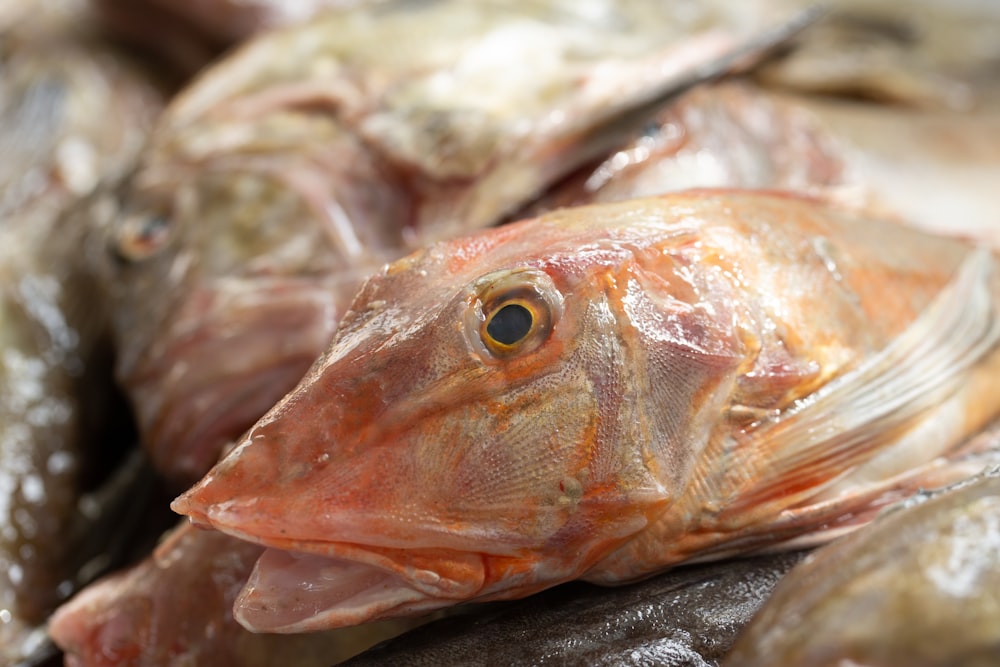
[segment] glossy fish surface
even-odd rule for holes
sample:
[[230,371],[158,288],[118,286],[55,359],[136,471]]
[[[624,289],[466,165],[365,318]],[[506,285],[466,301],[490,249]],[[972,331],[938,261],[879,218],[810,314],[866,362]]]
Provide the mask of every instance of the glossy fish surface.
[[813,665],[819,667],[848,664],[863,667],[988,667],[1000,660],[1000,468],[994,468],[977,477],[935,494],[926,494],[891,510],[864,529],[817,551],[789,573],[743,634],[724,664],[734,667]]
[[227,457],[173,506],[196,522],[268,546],[235,607],[237,619],[252,630],[290,632],[338,626],[480,600],[520,597],[574,578],[609,584],[638,579],[683,561],[714,558],[783,543],[819,542],[869,519],[875,509],[926,482],[969,473],[947,460],[1000,409],[996,396],[998,278],[989,251],[846,213],[794,196],[736,191],[693,191],[658,198],[570,209],[431,247],[391,264],[364,284],[327,351],[296,389],[265,416]]
[[222,667],[268,667],[281,664],[297,667],[323,667],[340,662],[381,640],[411,628],[415,621],[402,619],[312,634],[284,635],[250,633],[235,622],[229,609],[263,547],[184,524],[164,538],[149,559],[126,571],[110,575],[77,596],[53,615],[49,631],[65,652],[67,667],[150,667],[183,664]]
[[574,168],[604,152],[634,129],[632,113],[688,84],[699,67],[742,48],[754,22],[720,24],[708,8],[681,20],[666,4],[648,1],[578,5],[561,1],[469,3],[439,0],[419,3],[391,3],[320,17],[301,25],[258,37],[205,73],[176,98],[160,120],[139,168],[116,193],[97,203],[95,217],[104,221],[111,253],[105,274],[113,298],[121,378],[136,409],[142,438],[156,465],[179,486],[197,480],[217,459],[223,445],[238,436],[294,385],[324,347],[362,278],[426,242],[494,224]]
[[44,623],[51,610],[100,570],[112,534],[120,528],[122,496],[130,506],[140,502],[126,487],[133,470],[121,469],[121,479],[110,472],[122,455],[109,440],[114,409],[107,307],[97,283],[81,262],[87,221],[74,214],[74,202],[92,191],[104,174],[120,172],[135,158],[146,132],[162,105],[161,94],[143,74],[87,31],[77,3],[6,4],[0,15],[0,665],[18,664],[44,643]]
[[586,167],[553,188],[531,206],[528,212],[549,210],[560,207],[647,197],[695,187],[789,190],[802,195],[833,197],[841,188],[856,187],[838,138],[800,104],[743,79],[700,86],[680,97],[647,123],[642,132],[594,167]]
[[527,210],[529,214],[558,207],[650,196],[691,187],[729,187],[781,189],[820,198],[873,215],[941,234],[967,237],[999,246],[1000,232],[996,212],[1000,206],[1000,193],[995,186],[1000,179],[1000,107],[995,105],[970,111],[912,108],[863,101],[803,95],[766,87],[744,80],[701,86],[686,94],[656,116],[639,135],[597,165],[583,169],[550,190]]

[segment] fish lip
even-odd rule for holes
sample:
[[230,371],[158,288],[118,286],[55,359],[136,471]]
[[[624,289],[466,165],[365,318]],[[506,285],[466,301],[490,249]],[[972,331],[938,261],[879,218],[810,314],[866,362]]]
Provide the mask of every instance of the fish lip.
[[263,551],[233,606],[234,618],[251,632],[289,633],[310,632],[348,626],[450,606],[466,598],[456,599],[405,575],[396,568],[386,569],[361,560],[345,559],[272,548]]
[[[234,604],[233,613],[237,622],[254,632],[299,633],[356,625],[370,621],[439,609],[476,597],[483,587],[487,573],[482,555],[453,553],[427,555],[408,549],[389,549],[341,542],[309,541],[241,535],[239,530],[227,530],[230,534],[266,546]],[[435,555],[444,558],[445,569],[457,562],[460,566],[451,574],[438,571],[423,561],[436,562]]]
[[[476,597],[486,581],[486,560],[489,554],[452,548],[400,547],[330,540],[307,539],[270,534],[250,533],[241,528],[238,521],[219,508],[211,508],[206,512],[192,505],[187,492],[170,504],[174,511],[188,516],[193,523],[224,533],[241,540],[262,546],[271,551],[280,551],[304,557],[318,558],[334,561],[357,563],[395,575],[407,585],[430,599],[449,600],[437,606],[443,606]],[[434,568],[429,564],[440,564],[442,568]]]
[[[456,597],[466,597],[471,586],[467,583],[457,582],[432,569],[415,565],[414,561],[425,555],[440,556],[445,550],[434,549],[393,548],[346,542],[253,536],[232,528],[227,527],[218,529],[244,541],[251,542],[272,550],[323,558],[331,560],[356,562],[397,574],[417,589],[430,595]],[[484,554],[450,550],[446,553],[467,563],[473,558],[482,565]]]

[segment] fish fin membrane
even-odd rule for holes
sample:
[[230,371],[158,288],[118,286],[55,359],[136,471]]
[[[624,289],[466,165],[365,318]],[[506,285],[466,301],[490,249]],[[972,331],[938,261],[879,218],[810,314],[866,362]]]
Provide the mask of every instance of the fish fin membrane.
[[723,514],[733,516],[780,497],[786,507],[810,497],[903,435],[962,387],[968,373],[995,349],[1000,338],[1000,319],[991,289],[996,261],[992,254],[981,248],[971,252],[954,277],[899,337],[877,354],[776,417],[737,436],[730,448],[730,474],[741,474]]

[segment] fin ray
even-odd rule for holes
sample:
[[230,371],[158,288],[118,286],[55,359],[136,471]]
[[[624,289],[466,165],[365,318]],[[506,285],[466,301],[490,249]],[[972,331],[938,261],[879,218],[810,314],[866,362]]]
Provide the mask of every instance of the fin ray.
[[[1000,340],[1000,321],[990,288],[995,269],[995,259],[986,249],[977,249],[965,260],[953,279],[897,339],[864,363],[766,423],[750,428],[732,441],[730,470],[742,475],[723,513],[739,512],[772,498],[793,496],[808,497],[871,456],[879,448],[913,426],[960,387],[968,371],[987,356]],[[746,471],[754,471],[753,480],[745,476]]]

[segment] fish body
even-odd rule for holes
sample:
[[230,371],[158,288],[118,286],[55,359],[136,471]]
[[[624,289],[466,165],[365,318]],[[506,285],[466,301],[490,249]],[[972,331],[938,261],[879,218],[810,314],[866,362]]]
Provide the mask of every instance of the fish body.
[[812,96],[764,87],[744,79],[697,87],[660,112],[644,130],[597,165],[589,165],[552,188],[525,210],[524,218],[553,208],[650,196],[691,187],[725,187],[781,189],[824,199],[874,217],[890,219],[935,233],[970,238],[997,246],[1000,242],[1000,227],[996,217],[1000,196],[994,185],[1000,178],[1000,116],[995,105],[968,111],[903,107],[856,100]]
[[360,5],[369,5],[380,0],[308,0],[291,3],[278,0],[187,0],[180,2],[157,0],[134,2],[127,0],[93,0],[93,4],[99,12],[104,25],[114,36],[151,54],[180,74],[187,76],[196,74],[224,51],[260,32],[282,26],[304,21],[322,12],[341,10]]
[[[1000,55],[1000,43],[997,39],[1000,16],[997,4],[988,0],[974,0],[958,3],[924,0],[905,3],[864,0],[836,0],[826,4],[828,16],[804,34],[786,54],[755,74],[762,80],[780,88],[887,102],[899,107],[967,111],[996,105],[998,76],[995,63]],[[774,9],[804,4],[799,0],[778,0]]]
[[996,664],[1000,651],[1000,606],[996,595],[1000,587],[1000,468],[995,467],[977,477],[940,492],[926,494],[891,509],[866,528],[817,551],[787,575],[743,633],[723,664],[736,666],[831,665],[851,664],[867,667],[978,667]]
[[797,101],[743,80],[699,86],[682,96],[651,119],[638,135],[596,165],[588,165],[549,190],[529,207],[528,214],[570,206],[648,197],[695,187],[789,190],[802,195],[835,198],[841,190],[861,187],[850,168],[840,138]]
[[[123,489],[111,473],[122,453],[110,438],[119,404],[113,400],[107,307],[97,283],[85,268],[80,249],[85,245],[86,221],[74,212],[74,201],[92,191],[104,174],[123,170],[138,152],[145,132],[163,103],[160,92],[145,76],[81,28],[79,16],[62,2],[57,11],[39,7],[0,23],[0,216],[0,665],[17,664],[44,643],[44,621],[56,606],[95,574],[108,545],[99,543],[121,527],[123,515],[113,511],[115,499],[101,490]],[[136,495],[128,503],[140,505]]]
[[607,584],[636,580],[681,562],[824,539],[869,519],[874,509],[932,477],[947,478],[949,457],[1000,408],[995,398],[998,279],[990,252],[786,195],[735,191],[693,191],[658,198],[568,209],[431,247],[389,265],[363,285],[326,353],[295,389],[252,428],[237,447],[173,507],[201,524],[268,546],[236,605],[237,620],[257,631],[296,632],[418,612],[466,601],[520,597],[574,578]]
[[[945,109],[911,109],[840,99],[826,99],[793,95],[778,91],[775,98],[811,119],[817,133],[827,137],[841,163],[841,186],[830,195],[846,204],[935,233],[973,238],[996,246],[1000,245],[1000,232],[996,212],[1000,206],[1000,195],[994,186],[1000,177],[1000,105],[994,104],[963,112]],[[999,19],[995,30],[1000,34]]]
[[178,95],[160,120],[139,168],[120,189],[95,203],[95,218],[105,221],[111,253],[104,274],[113,299],[121,379],[135,405],[142,437],[156,465],[179,485],[193,482],[216,461],[223,445],[241,433],[297,382],[326,343],[363,277],[426,242],[497,223],[557,179],[623,140],[634,127],[634,113],[700,76],[698,68],[735,51],[752,29],[716,22],[708,9],[681,20],[659,2],[596,3],[583,8],[562,1],[469,3],[441,0],[428,3],[382,3],[376,7],[332,14],[254,39]]
[[108,576],[84,591],[58,610],[49,624],[49,633],[66,653],[67,667],[146,667],[181,664],[227,667],[271,667],[277,664],[322,667],[340,662],[377,642],[404,631],[417,622],[406,618],[354,628],[300,635],[253,634],[243,628],[227,613],[263,547],[185,524],[164,537],[151,556],[137,566]]

